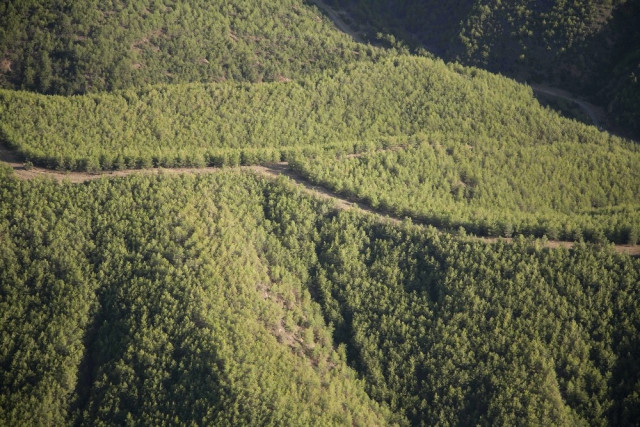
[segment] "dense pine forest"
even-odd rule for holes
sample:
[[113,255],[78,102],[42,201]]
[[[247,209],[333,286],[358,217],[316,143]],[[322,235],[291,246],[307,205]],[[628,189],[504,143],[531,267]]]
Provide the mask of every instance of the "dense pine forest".
[[407,139],[404,147],[369,152],[361,156],[349,156],[333,150],[315,155],[296,157],[293,162],[297,170],[313,182],[326,186],[339,193],[364,201],[373,207],[400,216],[408,216],[426,223],[453,230],[461,227],[477,235],[510,237],[521,233],[565,240],[611,241],[635,245],[640,239],[639,191],[640,171],[640,152],[636,144],[620,145],[598,138],[566,143],[547,144],[533,138],[514,139],[511,143],[478,136],[470,139],[454,132],[420,135]]
[[205,82],[229,79],[252,82],[286,80],[364,57],[368,49],[344,37],[320,14],[298,0],[209,2],[204,0],[167,1],[149,0],[125,1],[121,0],[76,2],[68,0],[13,0],[0,3],[0,84],[5,87],[57,94],[84,93],[163,83]]
[[[640,258],[614,251],[640,243],[640,148],[636,142],[562,116],[542,105],[524,79],[536,79],[593,96],[627,132],[638,124],[636,1],[550,1],[366,2],[146,0],[126,1],[11,0],[0,3],[0,425],[638,425],[640,416]],[[367,32],[372,44],[362,43],[357,31]]]
[[520,0],[504,2],[497,0],[461,0],[453,2],[402,0],[351,0],[339,1],[333,0],[329,2],[339,9],[347,11],[351,20],[363,27],[371,39],[388,44],[429,51],[441,57],[503,73],[524,80],[545,82],[570,89],[603,105],[610,115],[610,119],[619,129],[640,139],[640,30],[640,2],[636,0],[584,0],[576,1],[554,0]]
[[59,184],[49,181],[22,182],[3,174],[0,207],[3,240],[2,253],[2,416],[5,423],[119,423],[346,424],[446,424],[535,422],[543,424],[622,423],[637,419],[638,343],[640,260],[585,245],[575,250],[539,249],[524,239],[513,245],[472,243],[407,223],[396,225],[350,213],[337,213],[327,204],[302,195],[286,181],[269,182],[249,175],[230,172],[204,177],[133,177],[117,180],[104,179],[85,185]]
[[[362,63],[295,82],[193,84],[149,87],[143,90],[67,97],[8,91],[0,91],[0,111],[5,119],[0,128],[5,141],[33,163],[54,169],[86,170],[196,166],[231,166],[292,160],[303,175],[315,182],[368,201],[371,205],[454,229],[461,226],[476,234],[507,237],[520,233],[572,240],[611,241],[634,244],[640,239],[640,152],[637,145],[562,117],[540,106],[529,88],[477,69],[467,69],[428,59],[401,55],[372,64]],[[335,158],[340,154],[374,152],[364,156]]]
[[632,156],[635,146],[590,127],[564,119],[540,106],[530,88],[480,70],[451,65],[425,58],[398,55],[375,63],[357,63],[295,81],[254,84],[231,82],[208,84],[153,85],[140,89],[71,97],[39,95],[21,91],[0,90],[0,112],[4,118],[1,130],[4,142],[23,154],[29,160],[53,168],[78,170],[144,166],[162,164],[169,166],[214,163],[215,152],[238,152],[260,149],[265,153],[250,162],[271,161],[273,156],[268,152],[280,151],[285,157],[288,149],[303,147],[311,149],[332,146],[375,146],[385,139],[428,133],[440,144],[445,139],[461,139],[472,145],[546,145],[559,139],[573,147],[593,144],[619,146]]

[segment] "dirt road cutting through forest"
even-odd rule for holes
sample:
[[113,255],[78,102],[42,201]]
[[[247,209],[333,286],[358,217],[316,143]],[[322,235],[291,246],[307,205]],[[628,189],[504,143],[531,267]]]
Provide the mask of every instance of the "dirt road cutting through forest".
[[[36,167],[26,167],[19,157],[11,150],[0,146],[0,161],[9,165],[17,177],[24,180],[39,178],[53,179],[61,182],[82,183],[101,178],[111,178],[124,177],[135,174],[142,175],[163,175],[204,174],[219,173],[229,171],[244,171],[251,172],[269,179],[275,179],[280,176],[286,176],[307,194],[332,202],[337,209],[341,210],[354,209],[374,215],[380,219],[399,224],[403,219],[383,210],[375,209],[353,198],[347,197],[337,193],[328,188],[311,183],[306,177],[293,170],[287,162],[282,162],[263,165],[227,167],[220,168],[214,167],[131,169],[115,171],[103,171],[94,173],[69,171],[57,171]],[[634,256],[640,256],[640,245],[615,245],[614,249],[620,253],[624,253]],[[567,248],[572,248],[575,242],[552,240],[539,240],[545,247],[552,248],[562,247]],[[511,242],[512,238],[468,236],[470,239],[482,241],[488,243],[495,243],[499,241]],[[418,219],[410,218],[415,224],[430,225]]]
[[574,103],[580,107],[589,117],[593,123],[593,125],[600,128],[605,116],[604,110],[594,105],[580,99],[576,98],[571,94],[561,89],[535,84],[530,84],[531,88],[535,92],[566,100]]
[[355,31],[347,24],[344,21],[334,9],[324,2],[320,0],[313,0],[313,3],[324,12],[338,29],[348,35],[352,37],[356,42],[361,43],[366,43],[359,33]]

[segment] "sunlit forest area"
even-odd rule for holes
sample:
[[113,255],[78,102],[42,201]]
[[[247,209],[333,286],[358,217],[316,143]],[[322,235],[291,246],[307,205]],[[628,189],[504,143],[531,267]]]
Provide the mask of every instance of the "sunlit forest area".
[[133,177],[117,180],[104,179],[85,185],[22,182],[3,175],[0,203],[3,242],[2,253],[2,416],[5,423],[160,423],[305,424],[312,422],[346,424],[444,424],[538,422],[546,424],[624,423],[637,417],[638,343],[640,261],[585,245],[572,251],[540,249],[524,239],[513,245],[471,243],[408,223],[393,226],[359,214],[337,213],[327,204],[302,195],[286,181],[270,182],[245,174],[229,172],[205,177]]
[[20,0],[1,2],[0,7],[0,50],[3,54],[0,82],[4,87],[54,94],[71,94],[111,90],[162,83],[205,82],[228,80],[255,82],[291,79],[358,59],[368,49],[342,36],[323,16],[299,0],[213,2],[202,0],[146,0],[124,1]]
[[[379,2],[143,0],[127,1],[11,0],[0,3],[0,425],[637,425],[640,421],[640,259],[633,255],[640,240],[640,150],[637,142],[561,115],[540,103],[522,76],[565,85],[564,68],[569,62],[584,70],[566,90],[589,91],[595,78],[603,77],[597,98],[623,129],[632,130],[637,117],[633,18],[637,1],[460,2]],[[607,35],[612,45],[598,44]]]
[[[368,201],[371,205],[454,229],[461,226],[476,234],[507,237],[520,233],[572,240],[610,241],[635,244],[640,237],[640,155],[639,146],[541,108],[529,89],[510,80],[475,69],[467,69],[424,58],[399,56],[372,64],[358,64],[298,81],[260,84],[229,83],[153,86],[137,92],[131,90],[71,97],[47,96],[6,90],[0,93],[0,110],[5,118],[0,128],[4,140],[33,163],[54,169],[88,171],[151,167],[238,166],[291,160],[302,174],[315,182]],[[361,157],[339,157],[340,153],[369,153]]]

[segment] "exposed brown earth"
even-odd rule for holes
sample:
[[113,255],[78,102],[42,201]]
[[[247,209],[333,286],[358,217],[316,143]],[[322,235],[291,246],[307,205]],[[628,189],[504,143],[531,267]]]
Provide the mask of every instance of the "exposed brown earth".
[[[306,178],[292,169],[287,162],[283,162],[261,165],[218,168],[214,167],[131,169],[116,171],[103,171],[94,173],[70,171],[55,171],[38,167],[28,168],[13,151],[0,146],[0,160],[12,167],[16,176],[21,179],[47,178],[74,183],[81,183],[105,177],[110,178],[124,177],[132,174],[153,175],[207,174],[216,173],[232,170],[237,171],[248,171],[270,179],[274,179],[280,176],[286,176],[298,185],[305,192],[312,195],[332,202],[336,208],[341,210],[354,209],[374,215],[379,218],[394,223],[401,223],[403,219],[382,210],[375,209],[353,198],[343,196],[327,188],[313,184]],[[614,249],[620,253],[624,253],[634,256],[640,256],[640,245],[615,245]],[[553,240],[539,240],[547,248],[572,248],[575,242]],[[512,238],[500,238],[469,236],[470,239],[483,241],[487,243],[495,243],[499,241],[511,242]],[[422,221],[413,220],[419,225]]]

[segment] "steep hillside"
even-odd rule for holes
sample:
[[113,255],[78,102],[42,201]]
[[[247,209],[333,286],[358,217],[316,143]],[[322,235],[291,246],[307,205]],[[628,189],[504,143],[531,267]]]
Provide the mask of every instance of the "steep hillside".
[[301,0],[212,2],[201,0],[175,1],[158,1],[148,0],[122,1],[13,0],[0,2],[0,85],[6,88],[25,89],[46,93],[66,94],[92,92],[162,83],[207,82],[229,79],[252,82],[286,80],[347,62],[365,58],[373,53],[369,48],[356,44],[333,28],[321,13]]
[[31,160],[53,168],[72,169],[94,168],[111,169],[119,156],[120,166],[201,164],[221,162],[212,159],[219,151],[262,150],[252,161],[273,160],[269,150],[277,152],[275,158],[295,147],[319,148],[334,145],[375,144],[382,138],[407,136],[427,132],[441,132],[447,135],[462,131],[468,139],[484,133],[492,139],[529,140],[534,137],[542,143],[585,138],[607,141],[609,137],[556,116],[541,108],[528,89],[510,80],[473,69],[446,65],[440,61],[408,56],[396,56],[374,63],[358,63],[296,81],[257,84],[225,83],[155,86],[142,89],[72,97],[46,96],[8,90],[0,91],[1,131],[6,143]]
[[[294,255],[276,237],[282,224],[269,217],[269,202],[283,190],[249,176],[235,174],[178,178],[133,177],[126,180],[102,180],[86,186],[60,185],[47,181],[26,183],[5,177],[0,180],[0,314],[0,423],[4,425],[81,423],[210,424],[342,424],[379,425],[401,420],[371,401],[352,370],[345,365],[344,348],[336,348],[317,304],[310,298],[308,264],[316,259],[312,246]],[[290,213],[313,224],[317,214],[328,210],[323,204],[307,199],[296,202]]]
[[585,245],[573,251],[537,249],[523,240],[513,246],[476,244],[409,224],[393,225],[351,213],[338,213],[292,189],[285,181],[267,182],[247,174],[232,173],[195,177],[133,177],[74,185],[41,181],[19,182],[3,174],[0,180],[0,285],[0,340],[0,420],[3,424],[130,423],[163,424],[443,424],[494,423],[579,424],[624,423],[637,419],[638,349],[638,286],[640,261]]
[[[609,107],[628,126],[637,116],[635,2],[562,1],[348,2],[352,18],[387,24],[389,49],[359,43],[359,34],[348,32],[349,16],[321,12],[316,1],[92,0],[0,1],[0,162],[0,204],[0,425],[620,425],[640,423],[640,259],[618,252],[606,240],[635,244],[640,237],[640,145],[564,117],[540,105],[530,87],[480,69],[411,54],[397,39],[416,39],[416,47],[438,32],[441,55],[528,78],[537,65],[536,78],[562,81],[565,74],[586,92],[616,95]],[[485,236],[514,236],[509,240],[469,236],[466,231]]]
[[385,211],[451,230],[461,227],[475,235],[508,237],[519,234],[545,236],[551,239],[574,240],[584,239],[597,242],[611,241],[634,245],[640,240],[640,184],[640,152],[636,145],[619,145],[602,140],[559,141],[549,145],[528,139],[500,141],[482,137],[467,138],[459,133],[441,134],[423,134],[406,140],[402,146],[395,149],[368,153],[361,156],[347,156],[335,151],[309,156],[296,156],[292,162],[295,169],[312,182]]
[[348,355],[366,380],[370,395],[405,413],[413,425],[626,425],[638,422],[638,384],[640,348],[637,336],[637,302],[640,262],[584,247],[574,251],[534,249],[522,240],[514,246],[470,244],[445,235],[439,236],[416,229],[379,225],[343,214],[322,229],[319,259],[322,266],[317,282],[326,317],[336,326],[336,336],[347,343]]
[[[580,123],[562,118],[539,105],[529,88],[487,72],[418,57],[398,56],[373,64],[358,64],[295,82],[280,82],[255,85],[233,83],[174,85],[72,97],[46,96],[14,91],[0,91],[1,131],[5,141],[33,162],[50,168],[87,170],[147,167],[215,166],[264,163],[294,158],[297,169],[313,181],[368,201],[372,205],[452,229],[462,226],[476,234],[509,236],[520,233],[570,240],[584,239],[635,244],[640,234],[640,170],[640,152],[637,146]],[[341,154],[378,150],[364,157]]]

